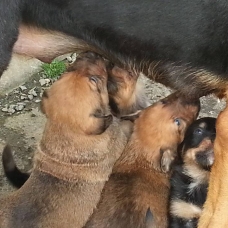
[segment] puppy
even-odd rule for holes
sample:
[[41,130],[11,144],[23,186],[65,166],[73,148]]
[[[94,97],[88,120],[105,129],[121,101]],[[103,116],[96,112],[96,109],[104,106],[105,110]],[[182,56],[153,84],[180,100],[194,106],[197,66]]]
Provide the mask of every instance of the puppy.
[[[185,131],[188,125],[197,117],[199,109],[199,102],[187,102],[184,98],[180,97],[175,93],[147,108],[140,113],[138,119],[135,120],[133,133],[123,153],[114,166],[113,171],[102,192],[101,199],[96,209],[84,227],[86,228],[97,227],[122,228],[127,227],[142,228],[147,224],[151,224],[151,219],[146,219],[152,217],[152,221],[153,227],[162,228],[167,227],[167,214],[169,186],[169,170],[176,153],[177,146],[183,139]],[[152,216],[144,216],[149,213],[152,212]]]
[[122,152],[127,142],[127,138],[131,131],[131,125],[122,124],[110,114],[108,103],[107,80],[107,74],[104,62],[100,57],[91,53],[87,53],[79,57],[76,64],[77,68],[74,72],[66,73],[56,82],[52,86],[48,92],[44,93],[42,104],[42,109],[46,116],[47,120],[41,141],[34,159],[34,167],[31,175],[24,185],[17,191],[0,200],[0,228],[29,227],[64,228],[75,227],[81,228],[92,213],[98,202],[104,185],[108,178],[114,164]]
[[[131,114],[145,108],[150,105],[150,103],[146,95],[144,90],[144,86],[140,80],[138,80],[138,75],[128,72],[128,71],[118,67],[109,63],[106,63],[107,67],[108,79],[108,84],[109,103],[111,111],[114,116],[119,117]],[[17,166],[14,160],[11,150],[8,145],[3,151],[2,161],[3,165],[4,172],[6,176],[10,182],[14,187],[19,188],[23,185],[30,176],[30,172],[22,172]],[[76,64],[72,64],[68,69],[68,73],[77,70],[77,61]]]
[[215,127],[216,119],[214,118],[207,117],[199,119],[193,123],[191,125],[187,130],[184,140],[179,148],[179,152],[181,159],[181,164],[177,165],[174,169],[171,179],[170,204],[170,228],[196,228],[197,226],[198,220],[202,212],[203,205],[206,199],[209,181],[210,171],[212,165],[214,161],[214,154],[213,145],[216,133]]

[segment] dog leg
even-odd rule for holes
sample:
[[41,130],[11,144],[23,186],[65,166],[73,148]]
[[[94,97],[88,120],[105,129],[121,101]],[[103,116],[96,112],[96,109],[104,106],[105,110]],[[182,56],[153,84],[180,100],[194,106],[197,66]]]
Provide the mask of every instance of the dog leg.
[[7,1],[1,1],[0,13],[1,17],[0,24],[0,48],[1,52],[0,59],[0,78],[2,74],[7,68],[11,58],[12,48],[14,44],[16,41],[18,34],[18,27],[20,19],[19,11],[20,5],[20,1],[18,0],[11,0]]
[[[204,208],[202,215],[200,219],[198,227],[201,228],[224,228],[228,227],[228,215],[227,217],[228,209],[228,189],[227,185],[228,175],[228,155],[227,151],[228,147],[228,103],[225,110],[221,112],[217,120],[216,127],[216,137],[214,145],[215,161],[211,171],[209,186],[208,195]],[[226,94],[226,95],[228,99],[228,94]]]
[[19,30],[19,34],[18,38],[12,50],[16,53],[31,56],[29,57],[34,57],[44,62],[50,62],[58,56],[72,52],[79,52],[83,51],[92,50],[93,48],[83,41],[78,39],[71,36],[66,35],[62,33],[54,31],[50,31],[43,29],[35,27],[23,25],[20,25]]

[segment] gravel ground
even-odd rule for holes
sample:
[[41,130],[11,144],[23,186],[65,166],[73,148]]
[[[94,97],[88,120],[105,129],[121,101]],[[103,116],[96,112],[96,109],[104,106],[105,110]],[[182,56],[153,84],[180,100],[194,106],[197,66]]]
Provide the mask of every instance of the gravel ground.
[[[36,148],[37,143],[41,136],[45,122],[45,118],[40,111],[40,106],[41,96],[44,90],[50,86],[52,82],[51,80],[47,79],[41,74],[37,74],[32,77],[24,84],[5,96],[0,98],[0,157],[5,144],[8,143],[12,146],[17,164],[23,170],[29,170],[31,167],[33,154]],[[218,102],[218,100],[212,96],[210,96],[201,98],[201,111],[199,117],[210,116],[217,117],[218,113],[224,108],[225,102],[223,101]],[[170,93],[170,90],[160,84],[154,83],[144,77],[140,78],[145,82],[146,92],[149,98],[152,102],[156,101]],[[13,187],[9,185],[9,184],[4,176],[1,161],[0,164],[0,197],[8,192],[13,191]]]

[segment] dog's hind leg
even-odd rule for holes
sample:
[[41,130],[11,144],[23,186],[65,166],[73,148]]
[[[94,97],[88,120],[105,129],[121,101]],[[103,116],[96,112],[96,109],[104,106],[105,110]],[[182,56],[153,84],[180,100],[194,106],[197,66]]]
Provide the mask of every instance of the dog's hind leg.
[[55,31],[46,30],[42,28],[40,28],[33,26],[29,26],[24,24],[20,24],[19,31],[19,35],[17,40],[13,48],[13,52],[25,55],[36,58],[44,62],[50,62],[58,56],[72,52],[79,52],[92,51],[96,52],[96,49],[85,42],[81,40],[71,36]]
[[[200,218],[198,227],[201,228],[228,228],[228,215],[227,217],[228,209],[228,186],[227,182],[228,178],[228,151],[227,153],[228,147],[228,102],[225,110],[221,112],[217,120],[216,127],[216,137],[214,145],[215,161],[212,167],[209,184],[208,196],[204,207],[202,215]],[[228,98],[228,92],[225,97]]]
[[2,74],[7,68],[11,58],[12,50],[13,46],[17,39],[18,35],[18,29],[20,21],[20,16],[21,0],[2,0],[0,3],[0,13],[1,17],[0,24],[0,51],[1,49],[0,58],[0,78]]

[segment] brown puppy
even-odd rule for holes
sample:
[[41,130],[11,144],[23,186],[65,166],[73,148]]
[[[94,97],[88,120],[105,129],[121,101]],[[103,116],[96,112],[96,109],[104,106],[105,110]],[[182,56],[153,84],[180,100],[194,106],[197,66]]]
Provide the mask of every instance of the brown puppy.
[[[110,108],[111,106],[111,111],[114,116],[120,117],[124,115],[130,114],[147,107],[151,104],[145,94],[143,85],[142,81],[138,80],[138,76],[116,66],[114,66],[107,62],[108,84],[109,102]],[[26,173],[19,170],[15,162],[10,148],[7,146],[3,152],[2,160],[5,174],[12,185],[13,185],[17,188],[21,187],[29,177],[30,173]],[[68,73],[77,70],[78,63],[75,64],[72,64],[68,69]]]
[[[18,227],[29,228],[33,227],[58,228],[78,228],[82,227],[92,213],[99,200],[101,191],[111,172],[114,163],[119,157],[127,142],[127,137],[122,130],[122,126],[117,119],[113,119],[108,106],[107,79],[107,75],[105,65],[101,58],[90,53],[87,53],[78,58],[76,64],[76,71],[64,74],[58,81],[54,83],[50,90],[44,94],[42,108],[47,117],[47,121],[39,148],[35,155],[34,164],[34,168],[30,177],[26,182],[19,190],[0,200],[0,228],[13,228]],[[127,133],[130,132],[130,126],[123,125]]]
[[[228,159],[228,155],[227,151],[228,145],[228,103],[226,107],[219,115],[216,122],[216,136],[214,144],[214,149],[215,161],[212,167],[210,176],[209,181],[209,186],[207,198],[206,202],[204,205],[204,209],[199,221],[198,227],[203,228],[224,228],[228,227],[227,211],[228,205],[228,186],[227,182],[228,178],[228,163],[226,162]],[[226,99],[228,99],[228,94],[226,94]]]
[[[87,228],[92,227],[107,228],[105,227],[114,228],[144,228],[146,224],[153,224],[153,227],[159,228],[163,228],[167,227],[167,212],[169,189],[169,176],[168,172],[171,164],[175,156],[178,144],[183,140],[184,134],[187,127],[197,116],[199,109],[199,102],[188,102],[184,99],[180,97],[175,93],[149,107],[141,112],[139,118],[135,121],[134,130],[129,142],[120,158],[114,166],[112,175],[111,175],[102,192],[101,199],[95,211],[85,226]],[[146,216],[149,208],[153,216]],[[146,219],[148,217],[153,219]]]

